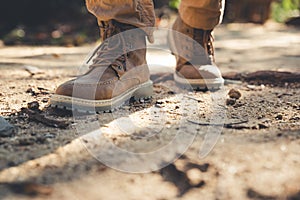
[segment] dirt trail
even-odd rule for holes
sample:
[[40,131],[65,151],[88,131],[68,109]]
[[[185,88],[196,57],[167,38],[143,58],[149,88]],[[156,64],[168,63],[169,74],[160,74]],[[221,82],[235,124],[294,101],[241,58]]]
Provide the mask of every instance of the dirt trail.
[[[163,74],[156,74],[159,70],[154,63],[163,55],[157,50],[150,50],[148,57],[153,75],[155,94],[152,100],[121,108],[118,112],[93,115],[72,117],[69,113],[57,113],[50,109],[45,109],[50,95],[59,84],[75,76],[78,68],[91,48],[90,46],[73,48],[55,47],[4,47],[0,49],[0,114],[16,127],[17,132],[9,137],[0,137],[0,199],[172,199],[300,199],[300,122],[300,99],[299,82],[287,84],[283,83],[281,87],[269,85],[251,85],[239,82],[228,82],[223,90],[217,92],[193,93],[177,91],[171,74],[174,61],[170,55],[165,56]],[[218,27],[215,34],[217,59],[222,72],[253,72],[259,70],[273,70],[299,72],[300,37],[298,30],[268,23],[265,27],[248,24],[236,24]],[[222,133],[215,147],[206,158],[199,159],[199,151],[205,140],[214,111],[219,106],[226,116],[223,121]],[[38,101],[43,115],[50,119],[60,120],[70,125],[64,129],[49,127],[30,118],[25,112],[28,102]],[[125,152],[152,152],[165,146],[171,142],[175,142],[173,147],[160,154],[147,157],[131,155]],[[22,68],[26,65],[38,66],[42,73],[32,76]],[[236,100],[228,100],[227,92],[232,89],[239,91],[241,97]],[[121,172],[126,170],[132,172],[152,170],[163,166],[163,168],[154,172],[138,174]],[[211,98],[218,95],[223,98],[222,105],[215,105]],[[113,167],[122,171],[115,170],[102,164],[97,157],[102,159]],[[111,144],[127,151],[115,152]],[[167,166],[168,162],[180,156],[173,164]],[[184,145],[193,142],[186,152]]]

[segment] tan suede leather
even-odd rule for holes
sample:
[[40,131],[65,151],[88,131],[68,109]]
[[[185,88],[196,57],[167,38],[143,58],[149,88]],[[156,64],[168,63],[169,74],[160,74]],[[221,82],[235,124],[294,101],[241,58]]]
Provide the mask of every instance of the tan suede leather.
[[133,26],[120,23],[113,20],[110,20],[106,25],[104,33],[105,39],[97,50],[95,57],[89,71],[75,79],[67,82],[59,86],[56,91],[56,95],[60,95],[90,100],[102,100],[111,99],[142,83],[149,81],[150,73],[146,61],[146,48],[145,33],[140,29],[134,29]]
[[[149,27],[153,27],[155,22],[155,18],[152,0],[86,0],[86,4],[89,11],[97,17],[99,21],[107,21],[113,19],[120,22],[133,25],[140,28]],[[211,30],[221,21],[223,12],[224,10],[225,0],[182,0],[179,9],[179,13],[185,23],[195,28],[206,30]],[[151,30],[147,34],[151,37],[152,35]]]
[[175,53],[177,59],[177,63],[176,70],[179,71],[186,65],[191,65],[190,62],[194,65],[212,65],[214,60],[214,52],[212,44],[212,38],[211,34],[212,30],[206,30],[196,29],[184,23],[180,16],[178,17],[173,25],[172,29],[176,32],[171,32],[173,41],[174,42],[170,42],[172,52],[176,52]]
[[214,29],[216,25],[218,25],[221,21],[223,16],[225,3],[225,0],[182,0],[179,9],[179,13],[183,21],[190,26],[194,28],[205,30],[210,30]]
[[194,28],[184,23],[179,15],[173,26],[173,30],[169,34],[169,41],[171,50],[175,54],[177,63],[174,78],[176,82],[187,86],[191,86],[194,88],[205,89],[211,86],[218,88],[223,82],[220,71],[217,67],[214,62],[214,51],[212,41],[213,43],[211,34],[212,30],[203,30]]
[[[86,0],[86,4],[89,11],[96,16],[99,22],[104,21],[108,21],[114,19],[114,20],[125,24],[129,24],[141,28],[154,27],[155,23],[155,16],[153,2],[152,0]],[[153,42],[153,29],[144,29],[147,35],[150,42]]]
[[[155,16],[152,0],[86,0],[88,10],[96,16],[100,25],[101,35],[103,42],[98,49],[88,72],[78,77],[59,86],[56,91],[56,97],[54,97],[52,102],[58,106],[68,106],[72,105],[72,98],[76,98],[77,103],[84,106],[91,107],[94,102],[99,106],[99,110],[108,109],[107,103],[102,109],[101,104],[107,100],[114,102],[116,96],[118,101],[124,101],[132,94],[140,96],[150,96],[152,89],[152,85],[149,79],[149,70],[146,61],[146,42],[145,37],[147,36],[149,41],[153,43],[153,29],[146,29],[155,25]],[[224,1],[220,0],[182,0],[179,12],[183,20],[179,17],[173,26],[174,30],[178,31],[199,43],[202,47],[191,45],[191,41],[182,41],[173,36],[173,49],[179,51],[177,58],[177,64],[175,76],[175,81],[185,82],[186,79],[197,86],[200,81],[202,85],[203,80],[210,79],[212,84],[219,83],[223,81],[219,71],[216,67],[208,67],[213,65],[213,49],[210,35],[213,28],[217,25],[221,18],[221,12],[224,7]],[[118,34],[127,30],[131,30],[137,27],[140,28],[132,33]],[[84,101],[91,99],[92,103]]]

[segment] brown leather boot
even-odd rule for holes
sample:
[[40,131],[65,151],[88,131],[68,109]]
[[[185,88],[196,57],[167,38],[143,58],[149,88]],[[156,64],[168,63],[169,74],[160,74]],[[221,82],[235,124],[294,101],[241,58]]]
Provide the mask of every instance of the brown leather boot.
[[223,85],[224,81],[218,68],[214,62],[214,50],[212,44],[212,38],[211,34],[212,30],[204,30],[193,28],[184,23],[180,17],[178,17],[173,26],[173,31],[170,32],[169,37],[170,48],[175,55],[177,60],[176,71],[174,75],[175,82],[179,85],[187,89],[196,90],[218,89]]
[[124,102],[133,97],[135,99],[147,98],[151,96],[153,91],[149,70],[146,61],[146,47],[145,32],[130,25],[124,24],[112,20],[108,22],[102,22],[101,33],[103,41],[99,47],[95,50],[93,62],[90,66],[88,71],[84,74],[59,86],[56,91],[55,95],[51,96],[50,104],[59,108],[63,108],[71,110],[75,110],[92,112],[96,111],[110,111],[117,107],[121,106]]

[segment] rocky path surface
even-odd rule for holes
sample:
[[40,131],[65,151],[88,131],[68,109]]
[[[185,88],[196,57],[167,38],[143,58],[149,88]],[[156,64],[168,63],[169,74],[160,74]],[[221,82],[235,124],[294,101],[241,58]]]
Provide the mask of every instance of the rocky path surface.
[[[49,97],[60,83],[71,78],[77,74],[78,68],[90,50],[90,46],[73,48],[57,47],[4,47],[0,49],[0,102],[0,114],[16,129],[8,135],[0,136],[0,199],[158,199],[296,199],[300,199],[300,110],[300,99],[299,82],[289,83],[282,83],[278,85],[267,84],[243,83],[239,81],[228,81],[223,89],[216,92],[194,93],[178,90],[174,84],[171,73],[174,69],[174,58],[166,52],[162,44],[150,48],[148,58],[151,69],[155,93],[152,100],[125,106],[114,113],[106,113],[87,116],[58,112],[46,107]],[[217,59],[222,72],[253,72],[259,70],[269,70],[299,72],[299,49],[300,37],[296,29],[270,24],[263,26],[234,24],[218,28],[215,33]],[[62,128],[50,127],[44,119],[53,120]],[[203,148],[209,154],[203,157]],[[158,32],[158,36],[166,33]]]

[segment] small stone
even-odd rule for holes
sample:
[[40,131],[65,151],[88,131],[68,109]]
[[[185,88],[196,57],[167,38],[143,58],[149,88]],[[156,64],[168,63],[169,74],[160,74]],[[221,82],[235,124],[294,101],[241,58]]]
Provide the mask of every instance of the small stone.
[[34,101],[27,104],[27,105],[29,109],[34,110],[39,110],[39,103],[36,101]]
[[158,108],[162,108],[165,107],[159,104],[155,104],[155,107]]
[[255,90],[256,88],[256,86],[254,85],[247,85],[247,89],[248,88],[252,90]]
[[238,99],[241,98],[241,94],[238,90],[232,89],[231,89],[228,94],[230,98],[234,99]]
[[48,102],[48,98],[43,98],[42,101],[43,103],[47,103]]
[[186,172],[188,173],[186,173],[189,180],[191,184],[191,185],[196,186],[202,186],[206,183],[203,180],[203,176],[201,171],[199,169],[193,168],[195,169],[191,169]]
[[26,93],[28,93],[32,95],[32,96],[36,96],[36,93],[34,89],[32,88],[28,88],[26,91]]
[[258,126],[259,129],[265,129],[269,128],[269,126],[265,124],[261,123],[259,123]]
[[33,66],[24,66],[24,70],[26,71],[32,76],[36,74],[42,74],[45,72],[37,67]]
[[0,137],[10,137],[14,135],[15,133],[15,127],[9,123],[2,117],[0,115]]
[[226,99],[226,105],[231,106],[235,104],[236,103],[236,99],[228,98],[230,99]]
[[155,104],[162,105],[160,104],[164,104],[164,102],[159,100],[158,101],[157,100]]
[[283,115],[282,114],[278,114],[275,118],[275,119],[280,120],[284,119],[283,118]]

